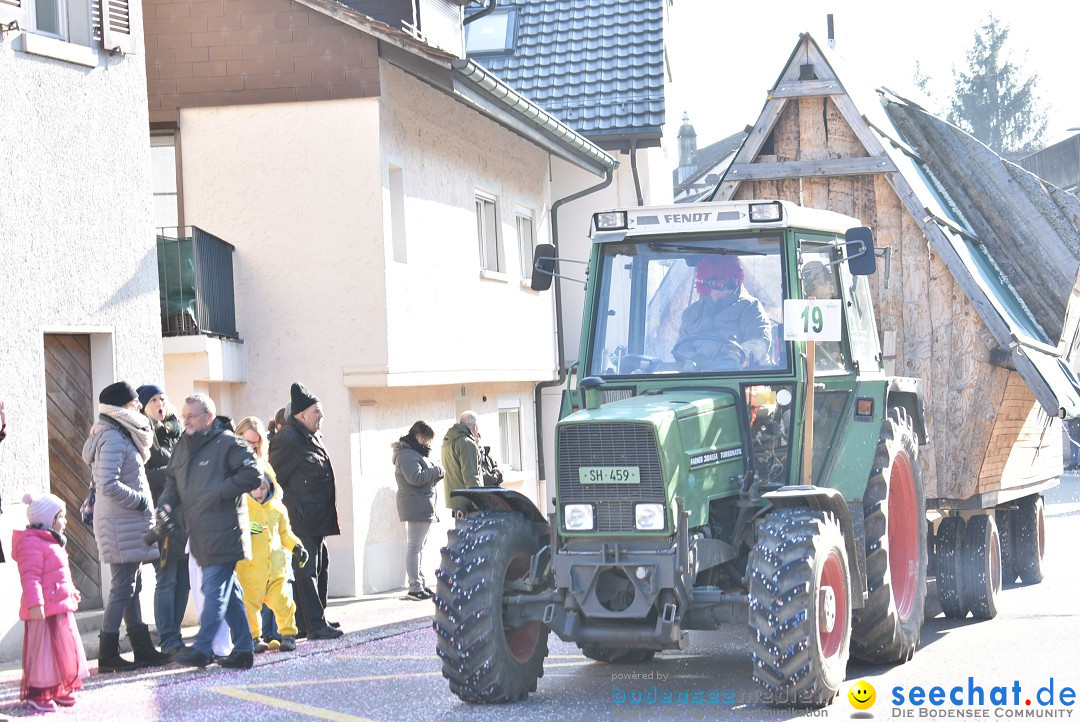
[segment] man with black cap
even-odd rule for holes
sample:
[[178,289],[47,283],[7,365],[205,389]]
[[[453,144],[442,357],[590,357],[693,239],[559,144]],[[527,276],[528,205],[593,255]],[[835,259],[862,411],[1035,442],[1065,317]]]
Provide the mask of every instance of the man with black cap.
[[317,577],[326,576],[326,551],[323,545],[324,537],[339,534],[334,472],[320,432],[323,415],[321,402],[300,382],[291,385],[291,415],[271,440],[269,455],[294,532],[313,557],[303,568],[294,560],[294,586],[299,636],[306,636],[310,639],[333,639],[342,636],[342,632],[327,623],[324,616],[325,604],[325,582]]

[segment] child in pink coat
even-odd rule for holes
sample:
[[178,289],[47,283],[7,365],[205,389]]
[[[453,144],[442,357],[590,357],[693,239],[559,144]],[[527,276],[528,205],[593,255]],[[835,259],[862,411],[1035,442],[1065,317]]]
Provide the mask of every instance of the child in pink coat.
[[81,596],[73,584],[65,544],[66,513],[63,501],[50,493],[35,499],[28,493],[24,498],[29,523],[26,529],[13,531],[12,556],[18,564],[22,588],[20,618],[25,621],[21,698],[34,710],[45,712],[55,711],[58,705],[68,707],[76,704],[72,693],[83,685],[81,680],[88,676],[86,657],[74,618]]

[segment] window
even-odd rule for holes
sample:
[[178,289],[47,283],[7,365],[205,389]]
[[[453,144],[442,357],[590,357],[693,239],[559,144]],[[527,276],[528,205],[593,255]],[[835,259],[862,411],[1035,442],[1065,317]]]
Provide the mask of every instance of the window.
[[175,134],[150,136],[152,171],[152,186],[154,205],[154,228],[174,230],[181,225],[179,218],[179,199],[177,177],[177,164]]
[[403,168],[391,164],[388,168],[388,187],[390,210],[390,228],[394,262],[407,263],[407,256],[405,226],[404,193]]
[[513,11],[506,10],[493,12],[475,20],[467,22],[465,26],[467,54],[480,53],[503,53],[513,49],[515,15]]
[[475,198],[476,217],[481,267],[486,270],[500,272],[504,271],[504,263],[501,240],[499,236],[497,208],[497,199],[493,196],[477,191]]
[[499,420],[501,452],[501,462],[511,470],[519,471],[522,469],[521,450],[520,402],[515,400],[511,408],[508,403],[504,409],[501,402],[498,414]]
[[77,0],[30,0],[27,4],[32,28],[32,32],[89,47],[92,41],[91,32],[90,8],[98,1],[84,2]]
[[533,256],[535,245],[533,214],[528,211],[518,211],[515,215],[516,228],[519,246],[521,273],[523,278],[531,278],[533,262]]

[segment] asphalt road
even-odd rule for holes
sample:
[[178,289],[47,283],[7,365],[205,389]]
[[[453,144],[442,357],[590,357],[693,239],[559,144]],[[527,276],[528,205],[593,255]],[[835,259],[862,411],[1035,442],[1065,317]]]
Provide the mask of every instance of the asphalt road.
[[[1080,578],[1075,551],[1080,548],[1080,478],[1068,477],[1047,498],[1046,580],[1039,585],[1005,588],[1000,597],[998,618],[989,621],[928,619],[923,628],[921,648],[909,664],[888,668],[850,664],[843,696],[823,712],[809,714],[769,708],[755,703],[757,691],[751,681],[750,651],[745,626],[733,626],[714,633],[692,633],[688,651],[662,654],[649,663],[628,666],[597,663],[580,656],[574,646],[551,637],[549,658],[537,692],[522,704],[482,706],[463,703],[450,693],[434,654],[435,636],[429,627],[367,642],[348,638],[321,648],[306,645],[308,653],[244,672],[192,672],[172,667],[148,676],[92,678],[75,708],[52,716],[94,720],[295,720],[310,719],[382,721],[684,719],[903,719],[949,719],[961,712],[993,719],[1072,718],[1074,710],[1067,689],[1080,690]],[[876,689],[877,701],[867,712],[856,712],[846,698],[847,687],[862,678]],[[14,700],[18,691],[8,682],[0,688],[0,718],[29,715]],[[708,699],[712,693],[720,702],[650,703],[653,690]],[[927,696],[935,685],[942,688],[945,704],[912,704],[910,694],[919,687]],[[1008,705],[990,706],[994,687],[1004,687]],[[1054,705],[1040,706],[1046,698],[1052,680]],[[954,687],[963,706],[953,705],[948,698]]]

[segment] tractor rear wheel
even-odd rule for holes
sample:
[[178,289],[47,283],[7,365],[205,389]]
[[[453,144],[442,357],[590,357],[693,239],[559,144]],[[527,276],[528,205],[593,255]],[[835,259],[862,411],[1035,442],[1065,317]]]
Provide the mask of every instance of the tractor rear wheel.
[[442,672],[454,694],[466,702],[501,703],[520,701],[536,690],[537,679],[542,676],[549,629],[539,621],[512,627],[504,622],[504,595],[522,593],[506,589],[508,583],[529,577],[532,556],[541,548],[541,541],[530,523],[521,514],[498,511],[483,511],[469,516],[458,528],[449,532],[448,545],[442,549],[442,560],[437,576],[434,629],[437,635],[437,652],[442,661]]
[[968,607],[965,597],[963,582],[963,559],[964,521],[959,515],[941,519],[935,538],[935,565],[938,595],[941,607],[946,617],[961,619],[967,615]]
[[829,704],[836,696],[846,676],[851,630],[851,592],[848,559],[840,526],[833,516],[823,511],[801,508],[785,508],[772,511],[758,524],[756,544],[749,557],[747,572],[749,580],[749,619],[754,665],[754,680],[772,695],[772,704],[779,706],[821,707]]
[[964,568],[963,575],[964,597],[974,617],[980,619],[991,619],[997,615],[996,600],[1001,587],[1001,557],[999,539],[996,525],[993,514],[977,514],[968,520],[964,536]]
[[864,607],[853,611],[851,652],[853,657],[875,664],[903,663],[910,660],[919,642],[926,594],[927,554],[927,526],[925,512],[925,494],[917,458],[918,444],[910,417],[904,408],[893,407],[884,421],[873,468],[863,499],[868,597]]
[[1044,579],[1042,566],[1046,543],[1045,534],[1044,503],[1041,495],[1033,495],[1019,500],[1019,508],[1014,512],[1013,557],[1016,571],[1023,582],[1029,584],[1039,583]]

